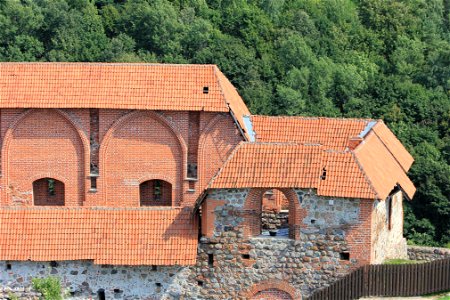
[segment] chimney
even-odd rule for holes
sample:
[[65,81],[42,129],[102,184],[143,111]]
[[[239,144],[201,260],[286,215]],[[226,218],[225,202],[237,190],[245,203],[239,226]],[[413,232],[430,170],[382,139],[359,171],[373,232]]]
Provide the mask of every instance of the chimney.
[[363,138],[356,136],[357,137],[352,137],[350,138],[348,143],[348,147],[350,150],[354,150],[363,140]]

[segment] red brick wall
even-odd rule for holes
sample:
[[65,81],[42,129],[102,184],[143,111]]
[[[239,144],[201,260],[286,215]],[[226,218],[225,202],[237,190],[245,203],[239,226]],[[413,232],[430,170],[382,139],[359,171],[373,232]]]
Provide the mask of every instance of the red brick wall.
[[218,171],[228,157],[231,152],[236,146],[243,139],[232,119],[227,115],[218,115],[208,122],[201,134],[199,144],[199,166],[198,170],[199,174],[199,185],[198,189],[202,189],[207,186],[210,180]]
[[[97,124],[92,124],[89,109],[42,110],[2,109],[0,121],[0,139],[3,145],[1,170],[3,174],[1,181],[2,189],[1,203],[5,205],[16,204],[32,205],[33,201],[32,181],[47,177],[59,180],[65,185],[65,206],[139,206],[139,184],[147,180],[156,179],[164,180],[172,184],[172,193],[173,205],[189,206],[193,204],[203,189],[220,167],[229,154],[242,139],[230,115],[204,112],[189,117],[189,112],[166,111],[160,113],[149,111],[135,111],[104,109],[98,111],[99,120],[98,131],[92,134],[100,142],[99,156],[95,153],[91,156],[90,141],[92,128],[96,128]],[[187,157],[189,153],[191,162],[197,161],[199,181],[186,181]],[[90,190],[90,163],[98,161],[100,171],[96,190]]]
[[102,188],[107,206],[139,206],[139,184],[145,181],[153,179],[160,179],[171,183],[173,188],[172,205],[178,205],[182,199],[183,178],[185,149],[171,128],[162,119],[152,112],[139,112],[125,116],[121,121],[112,127],[102,142],[100,153],[100,177],[103,183]]
[[358,265],[370,264],[371,260],[371,225],[373,205],[373,200],[361,199],[360,202],[360,208],[359,223],[355,225],[350,226],[346,232],[346,237],[345,239],[349,247],[350,259],[358,259]]
[[[54,110],[32,110],[20,115],[14,119],[9,118],[9,128],[3,137],[2,164],[2,170],[3,204],[10,204],[32,205],[33,201],[32,185],[33,181],[47,177],[57,179],[65,184],[65,204],[71,206],[83,205],[85,190],[85,181],[84,177],[85,167],[85,151],[87,139],[82,139],[81,133],[70,121],[69,116]],[[10,116],[17,115],[10,111]],[[4,116],[3,121],[8,120]]]

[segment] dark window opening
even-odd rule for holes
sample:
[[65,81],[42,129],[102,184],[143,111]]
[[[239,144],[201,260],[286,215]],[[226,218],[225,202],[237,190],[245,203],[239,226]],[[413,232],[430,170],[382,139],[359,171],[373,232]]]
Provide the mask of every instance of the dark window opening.
[[161,200],[162,193],[161,182],[160,180],[155,180],[154,183],[154,199],[157,200]]
[[392,197],[388,197],[386,201],[387,201],[386,205],[387,211],[387,215],[388,229],[391,230],[392,228],[392,204],[393,200]]
[[140,184],[139,188],[140,198],[140,206],[172,206],[172,185],[164,180],[157,180],[152,180],[146,181]]
[[250,255],[248,254],[242,254],[242,258],[245,259],[250,259]]
[[213,267],[214,263],[214,255],[212,254],[208,254],[208,265],[209,267]]
[[65,190],[64,183],[55,179],[51,178],[43,178],[37,180],[33,182],[33,195],[34,205],[39,206],[63,206],[65,202]]
[[99,289],[97,292],[98,299],[101,300],[106,300],[106,297],[104,289]]
[[208,94],[209,92],[209,87],[208,86],[204,86],[203,89],[203,94]]
[[197,281],[198,285],[199,286],[203,286],[204,284],[204,282],[200,280]]
[[55,261],[51,261],[50,264],[51,267],[55,268],[59,266],[59,264]]
[[90,178],[91,182],[91,186],[90,189],[92,190],[96,190],[97,188],[97,177],[95,176],[91,176]]
[[346,261],[350,260],[350,253],[348,252],[342,252],[338,255],[340,255],[340,259],[343,260],[348,260]]
[[12,269],[12,265],[9,263],[7,264],[6,265],[6,270],[11,270]]
[[48,182],[48,195],[51,196],[52,196],[56,195],[55,188],[55,183],[54,179],[49,179],[47,180]]
[[316,220],[315,219],[311,219],[311,224],[315,224],[316,222]]
[[123,292],[123,291],[119,289],[115,289],[112,291],[116,294],[124,293]]
[[197,163],[188,163],[187,170],[187,177],[190,178],[196,179],[197,177]]
[[90,173],[93,174],[99,174],[99,169],[98,167],[99,161],[99,111],[98,109],[91,109],[89,110],[90,114]]
[[233,227],[231,226],[224,226],[223,229],[225,232],[233,231]]
[[157,266],[156,265],[152,265],[151,270],[153,271],[157,271]]
[[197,167],[198,159],[198,146],[200,131],[200,113],[191,111],[188,116],[188,125],[189,129],[188,142],[188,149],[187,166],[186,175],[188,179],[197,179],[198,177]]
[[161,283],[157,282],[154,284],[158,287],[161,287]]
[[323,180],[327,179],[326,178],[327,172],[325,166],[322,170],[322,174],[320,178]]

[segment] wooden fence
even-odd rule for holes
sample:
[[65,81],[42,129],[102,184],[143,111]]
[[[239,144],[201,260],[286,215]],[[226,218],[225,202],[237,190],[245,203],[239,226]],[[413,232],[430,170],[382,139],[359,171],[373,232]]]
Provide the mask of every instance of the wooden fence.
[[450,290],[450,258],[426,263],[398,265],[369,265],[361,267],[350,273],[344,277],[339,279],[326,288],[321,289],[304,299],[311,300],[347,300],[370,296],[416,296]]

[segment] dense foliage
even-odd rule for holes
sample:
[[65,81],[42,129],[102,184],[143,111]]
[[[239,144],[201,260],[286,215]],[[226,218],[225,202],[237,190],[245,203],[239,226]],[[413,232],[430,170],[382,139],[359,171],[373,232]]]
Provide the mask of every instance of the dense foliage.
[[237,87],[254,114],[308,115],[383,118],[417,159],[410,174],[418,189],[413,201],[406,208],[405,235],[414,243],[432,245],[450,243],[450,0],[333,0],[327,1],[305,0],[152,0],[146,1],[82,0],[0,0],[0,61],[95,61],[128,62],[211,63],[218,65]]

